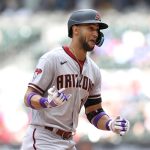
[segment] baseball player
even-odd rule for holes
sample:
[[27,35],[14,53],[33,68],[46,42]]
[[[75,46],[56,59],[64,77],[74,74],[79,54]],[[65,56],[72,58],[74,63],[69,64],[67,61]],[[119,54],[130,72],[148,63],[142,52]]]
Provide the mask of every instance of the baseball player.
[[73,135],[75,134],[78,123],[78,117],[82,106],[86,107],[85,108],[85,112],[90,123],[91,123],[97,128],[103,130],[111,131],[117,133],[115,134],[124,135],[129,129],[129,121],[119,116],[115,118],[111,118],[104,110],[102,107],[101,88],[101,75],[100,70],[96,64],[87,56],[87,52],[93,51],[95,45],[101,46],[104,40],[104,36],[101,30],[108,28],[108,25],[102,22],[99,14],[96,10],[88,9],[81,9],[73,12],[70,17],[68,21],[68,36],[72,39],[69,45],[56,48],[50,51],[45,54],[40,58],[35,70],[33,78],[29,84],[28,83],[28,88],[25,94],[24,101],[26,106],[31,108],[32,114],[32,118],[23,141],[22,145],[21,150],[75,150],[75,143],[73,140]]

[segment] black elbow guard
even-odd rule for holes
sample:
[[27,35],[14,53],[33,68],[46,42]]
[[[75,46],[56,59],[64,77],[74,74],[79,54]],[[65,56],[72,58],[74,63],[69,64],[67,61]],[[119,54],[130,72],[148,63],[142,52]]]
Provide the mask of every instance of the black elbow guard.
[[86,113],[87,118],[89,121],[90,123],[92,119],[97,115],[102,112],[103,112],[105,111],[101,108],[99,109],[98,109],[94,111],[90,112],[87,114]]

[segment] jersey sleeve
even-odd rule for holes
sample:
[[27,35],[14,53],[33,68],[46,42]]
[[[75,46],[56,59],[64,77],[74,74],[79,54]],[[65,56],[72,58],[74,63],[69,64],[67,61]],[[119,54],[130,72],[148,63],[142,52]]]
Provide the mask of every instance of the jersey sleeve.
[[94,71],[94,75],[95,79],[94,77],[94,83],[93,87],[90,92],[89,95],[88,99],[97,99],[101,98],[101,75],[99,67],[98,69],[96,69],[95,73]]
[[53,79],[55,70],[54,71],[55,67],[55,64],[53,60],[55,58],[51,57],[41,57],[38,63],[34,72],[34,73],[33,77],[28,86],[31,87],[32,87],[38,91],[39,93],[44,94],[44,93],[51,83]]

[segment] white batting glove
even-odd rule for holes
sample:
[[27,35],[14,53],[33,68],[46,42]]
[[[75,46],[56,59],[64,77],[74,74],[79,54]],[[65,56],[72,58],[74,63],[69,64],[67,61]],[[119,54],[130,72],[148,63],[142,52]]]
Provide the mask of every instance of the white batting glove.
[[71,94],[66,95],[62,92],[66,89],[65,88],[59,89],[61,90],[56,90],[55,86],[54,86],[48,90],[48,98],[49,106],[52,107],[57,107],[63,105],[69,98],[70,100]]
[[117,118],[116,116],[116,119],[110,121],[108,125],[109,129],[115,133],[119,134],[120,136],[125,135],[128,131],[130,127],[130,125],[129,121],[125,119],[120,117],[119,115]]

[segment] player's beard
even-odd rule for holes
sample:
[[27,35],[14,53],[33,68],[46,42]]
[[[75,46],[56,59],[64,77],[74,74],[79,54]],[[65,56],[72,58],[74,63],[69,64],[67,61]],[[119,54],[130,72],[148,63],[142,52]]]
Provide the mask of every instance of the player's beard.
[[83,49],[88,52],[89,52],[93,51],[94,47],[92,49],[86,41],[83,41],[82,46],[83,44]]
[[79,39],[81,43],[82,47],[85,51],[89,52],[93,51],[94,47],[90,47],[90,46],[86,40],[84,36],[83,38],[82,34]]

